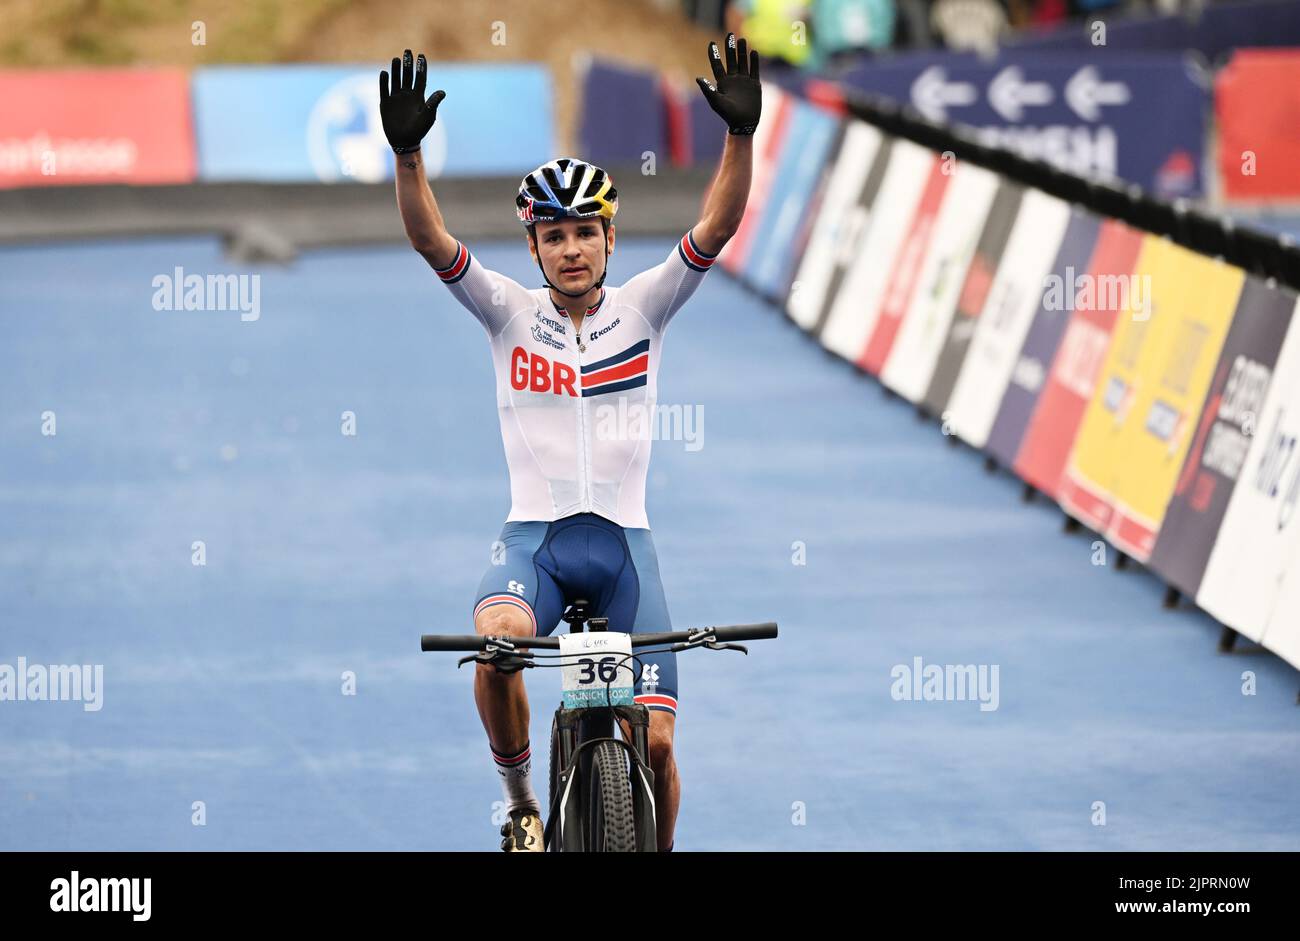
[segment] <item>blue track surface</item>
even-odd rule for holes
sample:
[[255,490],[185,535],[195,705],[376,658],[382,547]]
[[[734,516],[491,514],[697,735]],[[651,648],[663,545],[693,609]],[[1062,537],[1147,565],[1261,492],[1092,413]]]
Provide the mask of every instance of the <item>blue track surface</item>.
[[[0,250],[0,663],[103,663],[104,706],[96,713],[71,702],[0,702],[0,849],[495,849],[499,787],[471,696],[471,673],[448,655],[418,653],[419,633],[469,631],[472,597],[509,504],[485,335],[410,251],[317,251],[290,268],[262,270],[262,319],[244,324],[235,312],[155,312],[150,303],[156,273],[231,271],[214,240],[194,239]],[[820,351],[764,304],[716,271],[669,328],[660,403],[704,406],[704,448],[657,442],[648,491],[649,511],[675,626],[778,619],[782,639],[752,645],[750,657],[701,651],[682,656],[678,754],[685,794],[676,843],[680,849],[1300,849],[1297,672],[1267,653],[1216,656],[1217,625],[1194,612],[1162,612],[1159,583],[1141,573],[1093,566],[1090,537],[1063,535],[1053,507],[1021,503],[1011,477],[983,473],[978,455],[946,446],[936,427]],[[981,712],[976,702],[899,702],[890,697],[892,666],[923,662],[999,666],[999,708]],[[532,670],[534,772],[544,790],[545,746],[559,675]],[[664,258],[671,244],[623,239],[611,266],[615,284]],[[523,243],[473,246],[484,264],[536,284]],[[39,434],[44,411],[57,413],[57,436]],[[1258,675],[1258,696],[1241,695],[1244,670]],[[356,412],[358,435],[340,434],[342,412]],[[356,672],[357,696],[340,694],[344,671]],[[206,543],[207,566],[191,565],[193,541]],[[192,802],[206,802],[206,826],[191,825]],[[1092,825],[1094,801],[1106,803],[1106,826]],[[806,544],[806,565],[791,564],[794,543]]]

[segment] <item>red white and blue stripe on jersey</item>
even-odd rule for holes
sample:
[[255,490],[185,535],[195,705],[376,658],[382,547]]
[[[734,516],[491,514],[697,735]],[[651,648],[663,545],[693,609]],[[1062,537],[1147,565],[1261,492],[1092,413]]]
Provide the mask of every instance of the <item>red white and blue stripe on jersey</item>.
[[647,385],[650,340],[646,338],[620,352],[597,362],[581,365],[581,395],[585,397],[622,391]]
[[477,620],[479,614],[486,608],[501,604],[509,604],[518,608],[526,613],[531,623],[533,636],[537,635],[537,622],[532,607],[523,599],[515,595],[506,593],[498,593],[483,598],[476,605],[474,611],[474,619]]
[[667,711],[675,716],[677,711],[677,701],[675,697],[661,694],[646,693],[633,696],[635,703],[644,705],[651,710]]
[[445,283],[450,284],[459,281],[469,269],[471,258],[469,251],[459,240],[457,244],[458,249],[455,257],[451,265],[444,269],[434,269],[439,278]]
[[689,230],[679,243],[678,250],[685,264],[694,270],[702,272],[709,270],[717,256],[704,253],[694,241]]

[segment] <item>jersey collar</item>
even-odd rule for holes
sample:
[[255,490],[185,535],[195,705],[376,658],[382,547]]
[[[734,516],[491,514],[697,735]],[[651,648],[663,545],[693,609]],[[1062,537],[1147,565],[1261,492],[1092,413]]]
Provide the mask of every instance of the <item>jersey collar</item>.
[[[600,295],[596,303],[588,307],[584,315],[584,320],[593,316],[601,307],[606,296],[605,290],[602,286]],[[553,297],[552,303],[557,313],[567,317],[568,313],[567,309],[561,305],[555,304]]]

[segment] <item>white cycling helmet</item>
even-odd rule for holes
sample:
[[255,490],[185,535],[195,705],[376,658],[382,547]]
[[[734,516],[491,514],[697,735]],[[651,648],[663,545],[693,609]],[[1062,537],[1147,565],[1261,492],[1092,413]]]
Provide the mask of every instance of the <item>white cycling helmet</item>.
[[612,221],[618,207],[617,192],[609,175],[602,168],[575,158],[563,157],[541,165],[523,178],[516,199],[516,215],[526,226],[541,221],[557,221],[563,218],[601,218]]

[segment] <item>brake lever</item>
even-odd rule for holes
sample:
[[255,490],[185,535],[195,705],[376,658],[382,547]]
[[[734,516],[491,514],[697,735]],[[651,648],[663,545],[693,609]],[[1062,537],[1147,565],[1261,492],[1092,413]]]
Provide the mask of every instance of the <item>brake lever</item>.
[[743,645],[719,642],[714,637],[712,629],[702,629],[691,634],[687,641],[673,645],[671,649],[674,653],[680,652],[702,646],[714,650],[738,650],[744,654],[748,654],[747,648]]
[[492,650],[461,658],[458,662],[458,669],[467,663],[473,662],[477,664],[493,666],[498,672],[508,674],[514,673],[526,667],[534,667],[532,651],[511,652],[500,650]]
[[709,649],[718,650],[735,650],[739,651],[743,654],[747,655],[748,651],[746,646],[740,644],[715,642],[706,642],[704,646]]
[[489,637],[484,650],[472,656],[461,658],[458,662],[458,668],[470,662],[493,666],[499,673],[512,674],[526,667],[532,667],[533,652],[516,648],[507,635],[502,637]]

